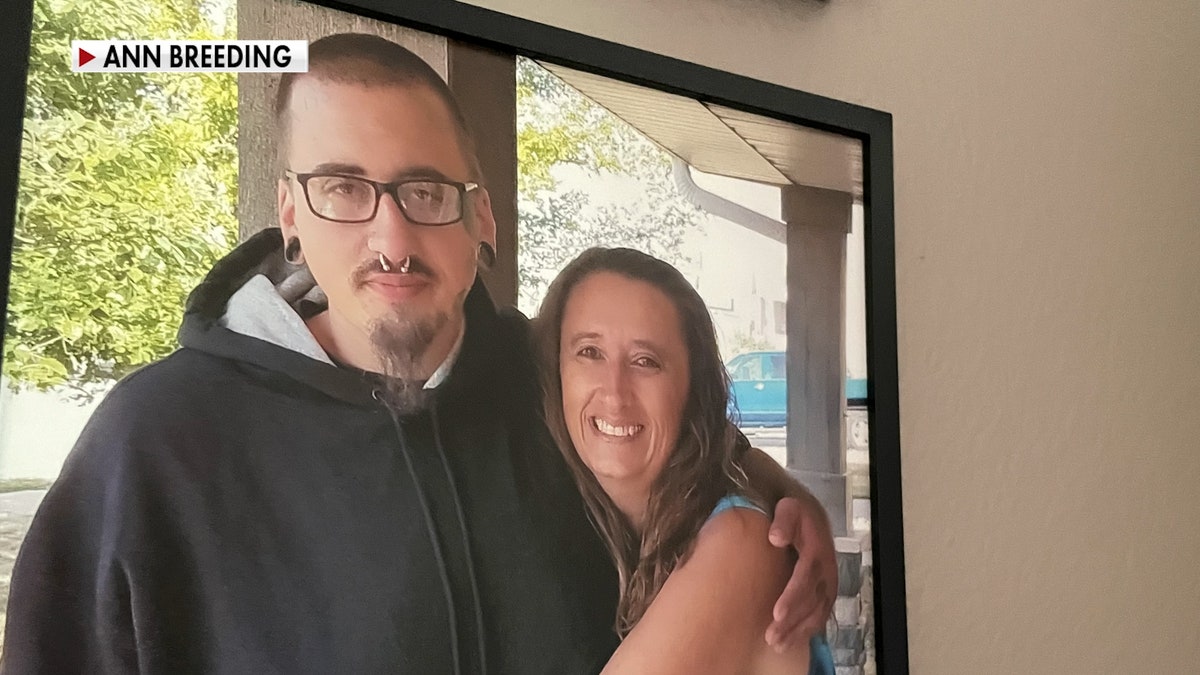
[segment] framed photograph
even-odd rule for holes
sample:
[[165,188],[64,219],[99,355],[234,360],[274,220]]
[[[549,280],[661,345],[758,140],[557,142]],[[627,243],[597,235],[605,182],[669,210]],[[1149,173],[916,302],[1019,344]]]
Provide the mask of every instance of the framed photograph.
[[[706,67],[449,0],[403,3],[386,0],[138,0],[75,4],[50,0],[17,0],[0,37],[0,301],[5,302],[0,417],[0,568],[5,595],[17,552],[44,498],[114,386],[201,337],[180,324],[186,306],[193,313],[211,268],[237,247],[278,236],[283,210],[306,208],[284,194],[303,194],[312,213],[349,223],[375,218],[391,193],[407,221],[443,225],[409,205],[431,185],[485,191],[495,230],[479,273],[493,304],[536,317],[553,303],[554,281],[584,252],[595,247],[635,249],[675,268],[707,311],[727,379],[725,413],[749,445],[765,453],[821,502],[834,534],[839,586],[824,636],[838,675],[908,673],[897,364],[892,123],[890,114]],[[327,177],[311,167],[290,167],[278,148],[283,134],[304,134],[280,123],[278,72],[73,72],[72,40],[316,40],[341,32],[379,36],[404,47],[436,72],[457,104],[478,165],[478,180],[460,182],[444,176],[375,177],[344,162],[332,172],[376,193],[376,210],[349,213],[318,188]],[[450,477],[469,559],[472,554],[470,478]],[[288,302],[329,302],[319,280]],[[488,582],[470,578],[477,615],[488,606]],[[384,272],[424,261],[378,253]],[[600,423],[599,433],[638,435],[642,425]],[[488,642],[483,620],[457,640]],[[453,544],[446,544],[447,575],[456,575]],[[330,490],[357,489],[366,483],[350,481]],[[356,74],[329,76],[353,84]]]

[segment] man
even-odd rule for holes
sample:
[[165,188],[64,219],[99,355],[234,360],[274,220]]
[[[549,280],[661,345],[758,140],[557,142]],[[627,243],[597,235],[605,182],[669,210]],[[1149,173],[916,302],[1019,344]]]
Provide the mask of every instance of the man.
[[[582,509],[580,497],[538,417],[536,387],[525,320],[514,311],[496,312],[476,272],[494,253],[495,224],[466,126],[444,82],[414,54],[379,37],[340,34],[311,44],[309,73],[282,79],[276,111],[282,167],[278,193],[279,228],[259,233],[219,262],[190,297],[180,334],[181,350],[120,382],[93,416],[31,527],[13,574],[3,668],[9,673],[534,673],[597,673],[614,650],[615,574]],[[786,501],[802,554],[792,593],[792,623],[807,619],[808,628],[778,627],[793,639],[822,625],[835,583],[827,524],[810,502]]]

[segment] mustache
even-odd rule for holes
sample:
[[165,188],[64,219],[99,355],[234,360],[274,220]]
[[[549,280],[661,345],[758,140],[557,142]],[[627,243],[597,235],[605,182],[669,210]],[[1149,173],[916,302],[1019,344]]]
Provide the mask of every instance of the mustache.
[[[391,271],[385,270],[377,256],[363,262],[352,274],[352,282],[356,287],[366,284],[371,276],[385,274],[401,274],[398,269],[402,261],[390,261]],[[408,274],[420,275],[433,280],[436,276],[434,270],[420,257],[416,255],[409,255]]]

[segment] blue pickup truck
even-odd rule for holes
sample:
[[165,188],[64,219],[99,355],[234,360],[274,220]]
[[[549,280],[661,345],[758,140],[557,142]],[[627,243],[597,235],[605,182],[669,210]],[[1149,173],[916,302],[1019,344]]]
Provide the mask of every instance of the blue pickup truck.
[[[739,354],[726,365],[732,381],[729,411],[731,418],[742,427],[786,427],[787,412],[786,353],[782,351],[757,351]],[[846,379],[846,393],[849,407],[864,405],[867,394],[866,379]]]

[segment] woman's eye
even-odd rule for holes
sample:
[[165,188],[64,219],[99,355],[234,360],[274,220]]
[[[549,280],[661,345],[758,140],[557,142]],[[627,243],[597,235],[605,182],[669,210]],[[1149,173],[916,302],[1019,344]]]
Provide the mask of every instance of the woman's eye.
[[644,357],[638,357],[634,362],[636,366],[647,368],[652,368],[656,369],[660,367],[659,363],[651,357],[642,356]]
[[588,359],[596,359],[600,358],[600,352],[595,346],[585,346],[579,350],[578,355]]

